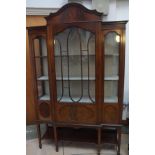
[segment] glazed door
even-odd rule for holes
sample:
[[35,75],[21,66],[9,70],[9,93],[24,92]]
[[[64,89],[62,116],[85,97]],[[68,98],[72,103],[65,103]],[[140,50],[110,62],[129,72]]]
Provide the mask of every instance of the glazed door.
[[122,66],[124,66],[123,59],[123,55],[124,51],[122,50],[123,40],[122,34],[121,30],[107,30],[103,32],[103,49],[104,57],[103,55],[104,77],[104,85],[102,107],[102,122],[107,123],[119,123],[121,114],[122,95],[121,88],[123,80],[122,77]]
[[[55,100],[56,116],[56,120],[60,122],[81,123],[95,123],[97,120],[97,104],[96,93],[97,89],[96,84],[97,79],[96,76],[96,45],[95,47],[96,41],[96,33],[94,30],[95,24],[90,26],[88,24],[82,25],[69,25],[65,24],[55,28],[54,35],[54,59],[55,73],[56,93],[55,91],[56,96]],[[82,28],[85,27],[85,29]]]

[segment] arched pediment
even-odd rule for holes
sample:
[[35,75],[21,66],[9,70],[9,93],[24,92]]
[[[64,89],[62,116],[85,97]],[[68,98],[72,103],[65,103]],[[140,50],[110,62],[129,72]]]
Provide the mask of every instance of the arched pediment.
[[90,10],[85,7],[82,5],[78,3],[69,3],[65,5],[61,8],[55,13],[51,13],[49,16],[45,17],[47,21],[47,23],[62,23],[69,22],[90,21],[101,21],[102,19],[103,13],[98,12],[95,10]]

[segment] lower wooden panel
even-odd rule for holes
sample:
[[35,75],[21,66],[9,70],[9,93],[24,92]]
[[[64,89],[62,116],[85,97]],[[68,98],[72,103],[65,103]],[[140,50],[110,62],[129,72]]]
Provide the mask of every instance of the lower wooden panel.
[[69,104],[59,103],[58,105],[57,103],[56,109],[57,113],[56,114],[57,117],[56,118],[58,122],[76,123],[80,124],[81,123],[91,124],[90,123],[96,124],[97,120],[96,106],[95,104],[93,105],[89,105],[73,104]]
[[50,122],[51,118],[50,103],[49,101],[39,101],[38,106],[38,110],[39,120],[46,121],[48,121],[49,120]]
[[114,104],[116,103],[112,104],[109,103],[105,104],[102,106],[102,123],[111,123],[116,124],[114,123],[119,123],[119,104]]

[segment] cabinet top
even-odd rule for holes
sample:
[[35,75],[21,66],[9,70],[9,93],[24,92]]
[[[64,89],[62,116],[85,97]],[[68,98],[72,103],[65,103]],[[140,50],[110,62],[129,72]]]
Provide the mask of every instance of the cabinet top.
[[90,10],[85,7],[82,5],[78,3],[69,3],[67,4],[62,7],[55,13],[50,13],[50,15],[44,18],[47,20],[47,23],[58,23],[71,22],[88,21],[101,21],[104,14],[99,12],[95,10]]

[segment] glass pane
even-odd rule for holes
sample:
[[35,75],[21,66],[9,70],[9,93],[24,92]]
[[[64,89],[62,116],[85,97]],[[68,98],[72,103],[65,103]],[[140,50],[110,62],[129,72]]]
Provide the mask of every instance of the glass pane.
[[63,89],[62,85],[62,81],[60,80],[61,81],[57,81],[56,85],[57,83],[57,91],[58,101],[60,101],[62,99],[63,95],[63,91],[62,87]]
[[91,32],[83,30],[79,28],[72,27],[67,29],[62,32],[55,35],[55,39],[54,43],[55,47],[55,67],[56,71],[57,87],[57,100],[60,102],[69,102],[90,103],[94,103],[95,101],[95,36]]
[[106,56],[105,54],[105,77],[109,77],[118,76],[119,70],[119,65],[118,67],[119,61],[118,57],[119,58],[120,57],[116,56],[111,56],[113,55],[109,56]]
[[104,82],[104,102],[108,103],[117,103],[118,101],[118,89],[119,71],[119,53],[120,37],[117,33],[113,32],[109,32],[109,33],[105,35],[104,44],[105,64]]
[[35,39],[34,40],[34,45],[33,43],[34,49],[35,59],[35,63],[37,82],[38,95],[38,99],[43,100],[49,100],[49,90],[48,73],[48,66],[47,53],[46,40],[44,38],[40,37],[39,37]]
[[110,33],[106,34],[105,39],[105,45],[104,43],[105,50],[105,54],[110,55],[110,54],[115,55],[119,54],[119,40],[118,42],[117,38],[120,37],[116,32],[108,32]]
[[104,84],[104,99],[105,97],[104,101],[107,102],[118,102],[117,87],[118,89],[118,81],[105,81]]
[[49,95],[50,97],[49,92],[49,82],[47,81],[39,81],[37,82],[38,86],[38,94],[39,100],[49,100],[50,99]]

